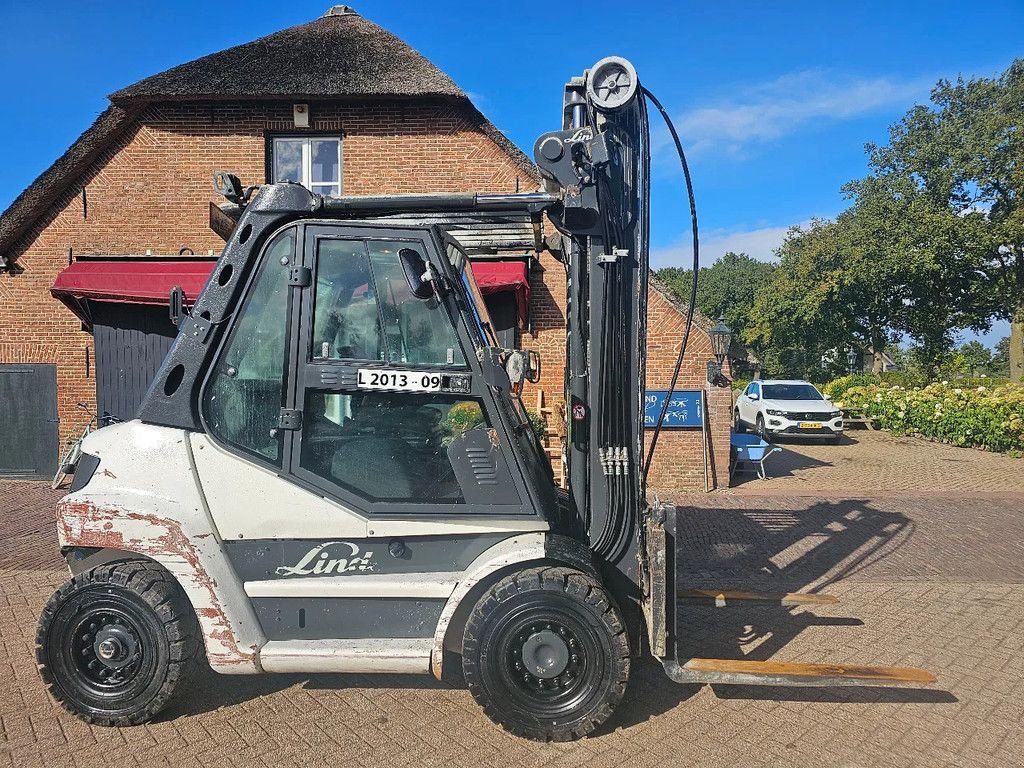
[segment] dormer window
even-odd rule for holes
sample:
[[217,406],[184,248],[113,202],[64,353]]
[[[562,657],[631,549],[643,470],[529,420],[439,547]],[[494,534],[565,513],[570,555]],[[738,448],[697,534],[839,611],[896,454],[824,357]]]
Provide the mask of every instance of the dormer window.
[[316,137],[273,137],[271,148],[272,182],[294,181],[301,184],[314,193],[327,196],[341,196],[341,149],[342,141],[340,137],[320,136]]

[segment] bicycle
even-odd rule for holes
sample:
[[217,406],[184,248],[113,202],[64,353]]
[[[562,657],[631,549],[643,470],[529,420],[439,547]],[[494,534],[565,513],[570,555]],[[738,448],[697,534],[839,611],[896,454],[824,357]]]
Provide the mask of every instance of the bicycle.
[[57,489],[68,475],[73,476],[81,456],[81,444],[88,435],[97,428],[98,420],[107,424],[121,421],[108,413],[98,419],[86,403],[79,402],[75,405],[90,415],[90,420],[86,425],[79,437],[71,443],[63,458],[59,464],[51,485],[51,489]]

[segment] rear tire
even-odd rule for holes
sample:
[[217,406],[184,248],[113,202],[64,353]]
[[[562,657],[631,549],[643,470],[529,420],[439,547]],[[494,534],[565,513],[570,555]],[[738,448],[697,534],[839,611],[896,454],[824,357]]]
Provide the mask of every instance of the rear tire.
[[168,704],[187,676],[198,650],[199,626],[191,606],[175,579],[161,566],[144,560],[102,565],[74,577],[54,593],[43,610],[38,626],[36,652],[40,673],[52,696],[66,709],[87,722],[107,726],[133,726],[148,721]]
[[470,691],[489,717],[511,733],[537,741],[570,741],[587,735],[610,717],[626,691],[630,669],[630,651],[625,625],[617,606],[599,582],[578,570],[561,567],[537,567],[513,574],[498,582],[480,598],[468,618],[463,641],[463,670]]

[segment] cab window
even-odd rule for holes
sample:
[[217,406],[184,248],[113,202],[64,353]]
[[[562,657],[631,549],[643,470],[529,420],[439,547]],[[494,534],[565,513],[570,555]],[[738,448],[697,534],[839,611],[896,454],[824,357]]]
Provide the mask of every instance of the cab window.
[[274,433],[282,403],[287,337],[288,268],[281,261],[292,262],[295,251],[295,229],[289,229],[277,235],[266,248],[257,275],[231,335],[204,391],[203,404],[207,428],[217,438],[280,466],[281,462],[281,443]]
[[304,420],[300,464],[302,468],[329,482],[345,488],[370,501],[465,504],[465,498],[453,465],[452,453],[469,430],[488,429],[479,402],[445,395],[391,392],[364,392],[342,393],[307,389],[303,406]]
[[368,241],[321,239],[317,251],[317,286],[315,298],[312,351],[313,359],[358,359],[405,365],[464,366],[465,361],[449,316],[436,298],[418,299],[413,295],[399,260],[398,250],[417,246],[406,242]]

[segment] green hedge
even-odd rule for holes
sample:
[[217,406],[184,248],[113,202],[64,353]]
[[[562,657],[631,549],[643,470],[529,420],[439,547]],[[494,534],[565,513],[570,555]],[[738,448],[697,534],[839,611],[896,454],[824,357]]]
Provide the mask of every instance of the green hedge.
[[861,374],[849,374],[832,380],[820,388],[823,394],[831,397],[836,400],[842,397],[851,387],[860,386],[869,386],[878,383],[878,379],[872,374],[863,373]]
[[837,406],[853,413],[875,419],[881,427],[895,433],[927,437],[960,446],[970,446],[1019,455],[1024,451],[1024,386],[1011,384],[993,387],[983,384],[972,387],[963,387],[956,383],[943,382],[910,389],[882,384],[850,387],[836,402]]

